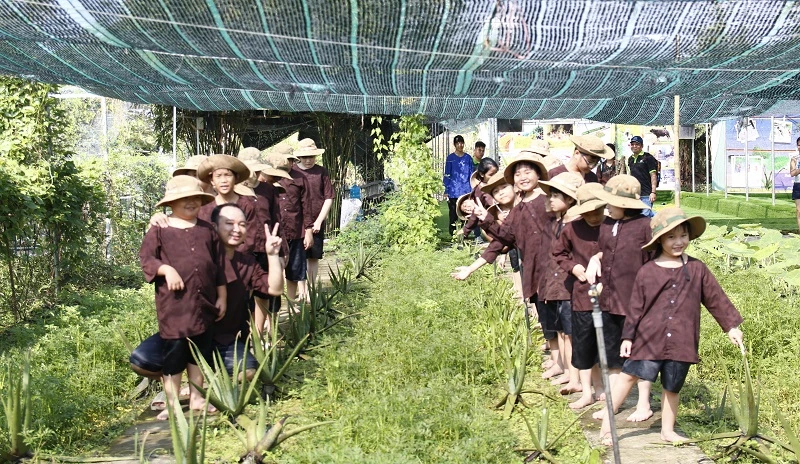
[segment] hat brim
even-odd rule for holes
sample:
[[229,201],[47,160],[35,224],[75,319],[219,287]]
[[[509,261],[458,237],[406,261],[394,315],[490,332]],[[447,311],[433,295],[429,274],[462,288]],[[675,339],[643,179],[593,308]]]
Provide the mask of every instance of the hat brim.
[[607,203],[605,201],[597,199],[592,200],[588,200],[578,205],[571,207],[567,212],[567,216],[577,216],[600,209],[605,207]]
[[245,184],[236,184],[233,189],[235,193],[241,196],[245,196],[256,197],[256,195],[253,189],[244,185]]
[[202,162],[197,171],[197,178],[202,181],[209,182],[211,176],[216,169],[227,169],[235,173],[236,177],[236,184],[243,182],[250,178],[251,174],[250,169],[241,161],[234,157],[226,155],[212,155]]
[[539,180],[540,181],[549,179],[548,169],[541,161],[529,156],[521,155],[510,162],[504,169],[504,177],[507,183],[514,185],[514,170],[516,165],[522,162],[527,162],[533,164],[538,168]]
[[473,190],[480,182],[477,177],[478,176],[478,172],[476,171],[469,177],[470,186]]
[[166,196],[157,203],[156,208],[169,205],[168,204],[180,199],[194,197],[200,197],[202,205],[205,205],[215,200],[215,196],[204,192],[182,192]]
[[181,167],[173,170],[171,176],[174,177],[178,175],[190,175],[189,172],[193,172],[196,174],[191,176],[196,178],[197,169],[194,169],[185,167]]
[[603,153],[598,153],[581,146],[579,140],[575,135],[570,136],[570,140],[578,151],[583,154],[592,156],[596,156],[606,160],[614,158],[616,156],[614,152],[611,148],[604,144],[603,147]]
[[649,243],[642,246],[642,250],[649,251],[653,251],[657,246],[661,237],[678,226],[685,223],[689,222],[689,239],[693,240],[701,236],[705,231],[706,227],[706,223],[705,219],[699,216],[692,216],[684,219],[673,222],[653,236]]
[[551,188],[554,188],[559,191],[567,195],[576,200],[577,200],[577,191],[566,186],[562,184],[547,180],[543,181],[539,180],[539,187],[546,193],[544,194],[550,195]]
[[316,149],[312,149],[296,150],[292,156],[297,157],[309,157],[322,155],[326,150],[323,148],[318,148]]
[[609,205],[621,208],[632,209],[652,209],[646,204],[638,199],[625,197],[613,194],[604,189],[595,191],[595,194],[599,199],[604,201]]
[[261,173],[275,177],[285,178],[288,179],[292,179],[291,175],[287,171],[271,167],[269,167],[260,171]]
[[494,189],[500,186],[509,185],[509,182],[503,177],[498,180],[492,183],[483,186],[479,189],[485,193],[491,195]]

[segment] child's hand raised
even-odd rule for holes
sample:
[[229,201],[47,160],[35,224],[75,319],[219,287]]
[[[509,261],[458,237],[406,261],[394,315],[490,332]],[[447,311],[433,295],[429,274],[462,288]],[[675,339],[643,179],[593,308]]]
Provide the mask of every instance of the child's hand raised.
[[164,276],[166,280],[169,291],[180,291],[184,289],[184,283],[181,277],[177,271],[173,267],[169,266],[165,266],[164,271]]
[[743,332],[738,328],[732,328],[727,334],[730,341],[740,348],[740,349],[744,354],[743,336]]
[[278,236],[279,223],[276,223],[271,232],[268,225],[266,223],[264,226],[266,238],[265,244],[266,254],[269,255],[278,255],[281,247],[282,241],[281,237]]
[[627,358],[631,357],[631,353],[632,341],[630,340],[624,340],[621,342],[620,351],[620,357]]
[[481,221],[485,220],[488,213],[487,209],[486,209],[480,200],[476,198],[472,213]]

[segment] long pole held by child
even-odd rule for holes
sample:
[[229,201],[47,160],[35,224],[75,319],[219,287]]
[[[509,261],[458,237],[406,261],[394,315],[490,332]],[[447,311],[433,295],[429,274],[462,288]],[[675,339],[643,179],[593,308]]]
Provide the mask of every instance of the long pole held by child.
[[[606,405],[607,411],[613,411],[613,403],[608,371],[608,363],[605,346],[605,340],[603,332],[603,327],[602,314],[599,303],[599,296],[602,291],[602,284],[594,284],[590,287],[589,294],[593,308],[592,316],[596,334],[601,372],[604,388]],[[614,458],[615,464],[621,463],[616,425],[613,419],[613,413],[611,413],[609,422],[612,441]]]

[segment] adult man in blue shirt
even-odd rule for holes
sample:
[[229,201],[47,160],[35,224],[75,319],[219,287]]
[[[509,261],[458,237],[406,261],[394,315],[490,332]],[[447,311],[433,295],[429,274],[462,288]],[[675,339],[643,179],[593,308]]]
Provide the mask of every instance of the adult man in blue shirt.
[[474,168],[472,157],[464,151],[465,142],[463,136],[457,134],[453,140],[455,151],[447,156],[445,163],[443,181],[445,188],[445,196],[448,200],[449,212],[449,230],[451,237],[456,229],[455,225],[458,220],[456,209],[456,202],[459,196],[472,192],[472,190],[469,179],[473,172]]

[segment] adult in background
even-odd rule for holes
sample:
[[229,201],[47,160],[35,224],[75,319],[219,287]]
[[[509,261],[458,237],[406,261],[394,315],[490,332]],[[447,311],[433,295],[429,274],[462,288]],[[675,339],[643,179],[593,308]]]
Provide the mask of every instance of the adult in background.
[[608,180],[618,174],[627,174],[626,169],[625,161],[616,158],[616,146],[610,142],[605,145],[615,153],[615,157],[606,159],[598,165],[596,174],[597,174],[600,185],[605,185]]
[[470,177],[474,170],[474,165],[471,156],[464,152],[465,141],[462,135],[456,135],[453,140],[454,147],[455,151],[447,156],[445,163],[443,181],[445,188],[445,196],[448,201],[449,213],[449,233],[452,236],[456,229],[455,225],[458,220],[456,205],[457,200],[460,196],[471,192]]
[[656,193],[655,188],[657,184],[657,160],[650,154],[643,151],[643,139],[639,136],[633,136],[630,141],[630,147],[632,151],[632,155],[628,158],[627,163],[629,173],[639,181],[641,188],[641,201],[651,208],[644,210],[642,214],[649,217],[653,217],[654,213],[652,207],[656,199]]
[[472,155],[473,161],[473,165],[477,167],[480,162],[485,154],[485,150],[486,146],[484,142],[480,141],[475,142],[474,150]]
[[796,212],[798,227],[800,231],[800,137],[796,139],[796,144],[798,153],[792,156],[790,160],[790,175],[794,178],[793,182],[792,197],[796,205]]

